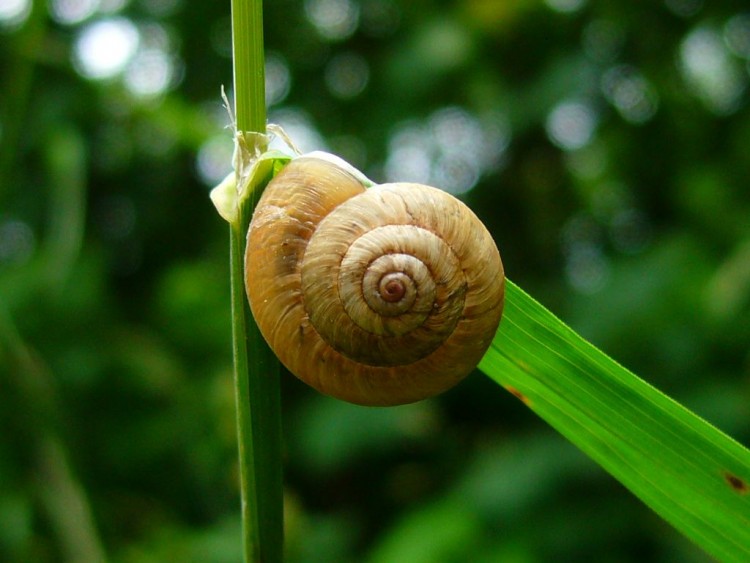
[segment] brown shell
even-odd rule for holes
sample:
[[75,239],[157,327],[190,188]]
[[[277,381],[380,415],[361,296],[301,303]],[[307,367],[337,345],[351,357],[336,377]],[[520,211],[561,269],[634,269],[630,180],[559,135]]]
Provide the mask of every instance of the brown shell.
[[247,291],[250,305],[263,336],[285,366],[300,379],[324,393],[362,405],[394,405],[412,402],[438,394],[459,382],[476,366],[491,342],[502,316],[505,279],[499,253],[489,233],[469,208],[448,193],[424,185],[404,183],[385,184],[366,189],[347,170],[321,158],[299,157],[286,166],[270,183],[259,202],[249,229],[245,262]]

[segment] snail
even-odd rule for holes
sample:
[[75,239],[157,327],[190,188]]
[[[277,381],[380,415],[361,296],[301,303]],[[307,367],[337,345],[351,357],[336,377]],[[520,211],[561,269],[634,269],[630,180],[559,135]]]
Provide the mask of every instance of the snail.
[[261,332],[284,366],[301,380],[324,393],[356,404],[378,406],[405,404],[433,396],[453,386],[470,373],[491,343],[503,313],[504,273],[499,253],[487,229],[467,206],[444,191],[420,184],[394,183],[365,187],[364,177],[346,162],[331,155],[313,153],[295,158],[270,182],[257,204],[248,232],[245,259],[245,283],[251,309]]

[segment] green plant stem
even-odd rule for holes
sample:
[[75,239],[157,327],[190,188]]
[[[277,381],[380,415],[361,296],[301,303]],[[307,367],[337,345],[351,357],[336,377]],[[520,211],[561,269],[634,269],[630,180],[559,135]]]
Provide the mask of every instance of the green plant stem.
[[232,0],[233,59],[234,67],[235,114],[237,130],[265,133],[266,129],[263,33],[262,0]]
[[[281,448],[281,418],[278,362],[259,332],[248,306],[244,288],[244,258],[247,230],[255,203],[254,195],[241,203],[239,215],[230,226],[230,248],[233,340],[243,531],[244,561],[271,563],[283,561],[283,502]],[[237,130],[242,133],[249,132],[265,133],[264,64],[262,22],[262,2],[258,0],[232,0],[232,13],[235,115]]]

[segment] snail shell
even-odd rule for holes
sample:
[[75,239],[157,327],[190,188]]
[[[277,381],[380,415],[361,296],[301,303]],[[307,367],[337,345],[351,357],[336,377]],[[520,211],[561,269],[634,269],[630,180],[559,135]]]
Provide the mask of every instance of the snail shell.
[[471,211],[456,198],[433,187],[409,183],[382,184],[366,189],[349,169],[322,158],[305,156],[294,159],[270,182],[257,205],[248,233],[245,260],[246,287],[252,311],[261,332],[282,363],[296,376],[321,392],[361,405],[394,405],[408,403],[435,395],[455,385],[476,366],[492,340],[503,312],[504,275],[499,253],[488,231]]

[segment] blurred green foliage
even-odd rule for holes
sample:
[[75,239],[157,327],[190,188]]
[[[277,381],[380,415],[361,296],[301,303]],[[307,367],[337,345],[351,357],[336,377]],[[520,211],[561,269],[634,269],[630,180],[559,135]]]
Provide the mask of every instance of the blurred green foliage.
[[[423,180],[460,194],[489,226],[499,245],[509,276],[609,354],[747,445],[750,440],[750,103],[750,11],[737,1],[670,0],[641,4],[620,0],[477,0],[450,2],[375,0],[290,0],[266,3],[268,111],[306,150],[326,148],[350,160],[374,179]],[[231,86],[229,4],[171,0],[0,1],[0,548],[0,561],[173,561],[236,562],[241,554],[229,329],[227,228],[208,201],[208,191],[229,169],[232,146],[219,86]],[[478,374],[440,398],[394,409],[363,409],[320,396],[283,374],[288,561],[706,561],[706,557],[503,390]]]

